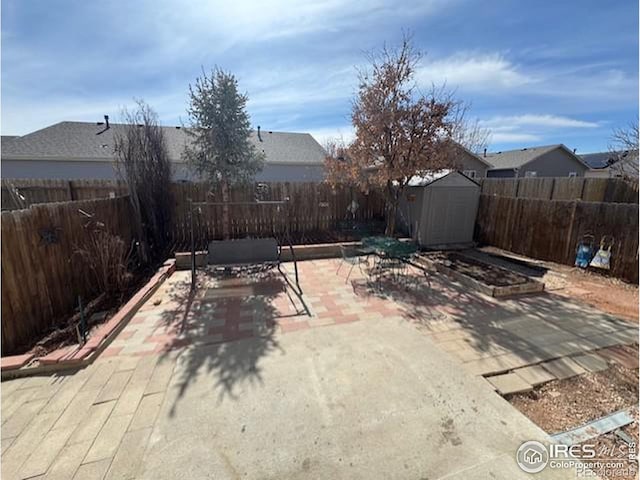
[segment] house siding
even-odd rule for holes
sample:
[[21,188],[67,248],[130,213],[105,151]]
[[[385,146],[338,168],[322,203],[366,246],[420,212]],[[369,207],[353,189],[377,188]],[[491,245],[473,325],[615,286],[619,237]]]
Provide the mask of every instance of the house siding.
[[325,172],[324,165],[293,165],[267,164],[261,173],[256,176],[256,181],[271,182],[322,182],[325,178]]
[[533,171],[537,173],[536,177],[568,177],[570,172],[576,172],[577,176],[582,177],[588,169],[587,167],[574,158],[571,154],[560,148],[558,148],[544,154],[520,168],[517,177],[526,177],[526,172]]
[[113,162],[105,161],[60,161],[9,160],[3,159],[1,163],[1,168],[2,178],[8,179],[17,178],[58,179],[116,179],[116,173]]
[[[2,160],[1,165],[2,178],[73,179],[117,179],[117,174],[113,162],[107,161],[75,161],[53,160]],[[263,170],[256,177],[256,181],[271,182],[318,182],[324,180],[324,165],[298,165],[266,164]],[[194,180],[193,176],[184,163],[173,163],[173,180]]]
[[487,171],[489,167],[484,163],[468,153],[464,151],[460,151],[455,160],[455,164],[456,168],[460,171],[469,170],[475,170],[477,178],[482,178],[487,176]]

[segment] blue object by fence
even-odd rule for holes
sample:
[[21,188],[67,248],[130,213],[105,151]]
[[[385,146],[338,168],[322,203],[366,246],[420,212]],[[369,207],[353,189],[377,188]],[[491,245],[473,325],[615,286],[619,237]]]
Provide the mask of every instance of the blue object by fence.
[[589,265],[594,255],[594,237],[591,235],[584,235],[578,244],[576,248],[576,253],[575,266],[580,268],[584,268],[586,269]]

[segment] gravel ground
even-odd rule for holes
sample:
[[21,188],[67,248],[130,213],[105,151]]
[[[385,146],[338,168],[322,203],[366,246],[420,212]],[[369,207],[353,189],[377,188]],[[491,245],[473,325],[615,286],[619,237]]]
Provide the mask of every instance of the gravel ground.
[[[633,438],[638,444],[638,371],[629,369],[613,363],[607,370],[597,373],[590,373],[562,381],[549,382],[528,393],[515,395],[508,398],[509,402],[543,429],[551,434],[568,430],[622,409],[635,406],[636,422],[621,429]],[[599,458],[620,458],[628,472],[622,476],[617,471],[612,476],[602,471],[596,472],[604,479],[638,479],[638,460],[628,460],[629,446],[612,432],[585,443],[596,445],[596,451]]]

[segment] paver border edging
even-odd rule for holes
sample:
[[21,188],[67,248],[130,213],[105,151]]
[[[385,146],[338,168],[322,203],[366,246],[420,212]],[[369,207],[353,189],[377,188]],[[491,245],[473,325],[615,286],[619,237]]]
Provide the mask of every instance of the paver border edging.
[[[19,368],[15,367],[18,362],[12,362],[13,357],[28,357],[24,355],[9,357],[4,357],[3,360],[12,366],[8,368],[3,368],[0,373],[0,380],[11,379],[42,374],[47,374],[64,371],[81,369],[93,363],[117,336],[146,301],[152,296],[162,283],[176,271],[176,264],[175,259],[169,259],[163,264],[149,281],[108,321],[97,329],[96,336],[92,338],[83,346],[72,346],[64,347],[48,354],[41,359],[49,358],[49,362],[44,362],[39,358],[33,359],[33,356],[22,363]],[[31,363],[35,361],[39,362],[36,366],[25,367],[26,363]]]
[[[298,245],[293,246],[295,256],[297,261],[333,258],[337,258],[341,257],[341,246],[352,247],[357,247],[361,246],[361,241],[353,241],[351,242],[330,243],[322,244]],[[176,252],[177,270],[187,270],[191,268],[190,252]],[[196,252],[196,265],[200,267],[206,265],[206,252],[199,252]],[[280,261],[287,262],[294,260],[288,248],[282,248],[281,252]]]
[[[321,243],[315,244],[293,245],[294,253],[297,261],[301,261],[332,258],[341,258],[342,255],[340,246],[351,247],[362,247],[361,241],[347,241],[345,242]],[[177,270],[187,270],[191,268],[191,260],[189,252],[176,252],[177,266]],[[283,246],[281,253],[280,260],[284,262],[289,262],[293,260],[290,249]],[[203,266],[206,262],[206,251],[200,251],[196,252],[196,266]],[[411,241],[407,238],[401,238],[400,241]]]

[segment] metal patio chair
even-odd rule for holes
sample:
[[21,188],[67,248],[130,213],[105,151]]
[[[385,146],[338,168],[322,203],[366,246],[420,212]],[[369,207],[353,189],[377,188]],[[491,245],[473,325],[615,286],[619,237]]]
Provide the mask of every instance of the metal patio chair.
[[362,268],[363,265],[368,265],[368,256],[363,254],[361,251],[353,247],[348,247],[341,245],[340,247],[342,259],[339,264],[338,268],[336,271],[336,275],[338,274],[343,264],[347,264],[350,265],[349,271],[345,280],[345,283],[347,283],[350,276],[356,265],[360,269],[361,273],[365,274]]

